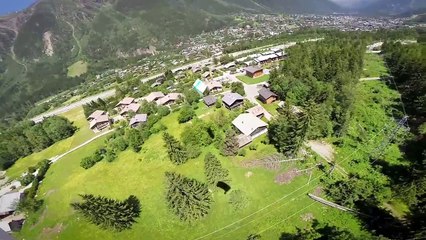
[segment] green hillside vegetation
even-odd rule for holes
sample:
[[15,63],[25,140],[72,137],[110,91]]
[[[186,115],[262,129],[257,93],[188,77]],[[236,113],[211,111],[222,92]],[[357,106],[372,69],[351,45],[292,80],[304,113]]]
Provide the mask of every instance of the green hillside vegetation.
[[81,61],[82,60],[75,62],[75,63],[68,67],[68,71],[67,75],[70,77],[74,77],[79,76],[87,72],[88,66],[87,62]]
[[387,69],[384,64],[383,58],[379,55],[375,54],[365,54],[363,69],[362,75],[361,76],[366,78],[371,77],[379,77],[383,75],[387,75]]

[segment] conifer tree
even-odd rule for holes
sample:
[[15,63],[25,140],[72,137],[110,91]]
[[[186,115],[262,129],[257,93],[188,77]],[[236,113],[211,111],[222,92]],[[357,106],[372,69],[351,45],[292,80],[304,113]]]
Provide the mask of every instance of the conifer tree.
[[183,145],[175,138],[166,132],[163,135],[163,139],[165,143],[165,146],[167,149],[168,154],[170,159],[174,164],[179,165],[183,164],[189,159],[187,151]]
[[191,179],[176,173],[170,172],[166,172],[166,184],[167,186],[166,199],[169,209],[181,220],[190,222],[201,218],[207,215],[210,209],[210,205],[212,201],[211,195],[208,190],[207,184],[198,181],[194,179]]
[[205,157],[204,162],[205,174],[207,182],[210,185],[216,185],[218,181],[229,182],[229,172],[227,169],[223,168],[220,162],[216,157],[216,156],[210,153],[208,153]]
[[75,210],[83,215],[87,219],[94,224],[99,226],[103,228],[110,228],[115,230],[120,231],[131,228],[132,224],[136,222],[135,218],[139,217],[141,210],[140,202],[135,196],[131,195],[126,200],[122,201],[111,199],[101,196],[95,196],[91,194],[84,194],[79,196],[82,196],[83,202],[71,203],[71,205]]

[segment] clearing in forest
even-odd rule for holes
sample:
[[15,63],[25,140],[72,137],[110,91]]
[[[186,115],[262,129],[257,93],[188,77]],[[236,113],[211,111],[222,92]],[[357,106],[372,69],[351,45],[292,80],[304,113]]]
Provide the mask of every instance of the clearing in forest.
[[76,77],[81,75],[87,72],[88,67],[88,63],[84,61],[81,60],[76,62],[75,63],[68,67],[68,74],[67,72],[68,77]]

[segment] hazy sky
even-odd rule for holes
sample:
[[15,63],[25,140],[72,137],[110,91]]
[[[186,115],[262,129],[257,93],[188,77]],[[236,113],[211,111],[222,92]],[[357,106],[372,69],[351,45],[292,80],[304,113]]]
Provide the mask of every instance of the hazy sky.
[[374,2],[378,0],[330,0],[342,6],[347,7],[356,7],[362,5],[360,4],[364,4]]

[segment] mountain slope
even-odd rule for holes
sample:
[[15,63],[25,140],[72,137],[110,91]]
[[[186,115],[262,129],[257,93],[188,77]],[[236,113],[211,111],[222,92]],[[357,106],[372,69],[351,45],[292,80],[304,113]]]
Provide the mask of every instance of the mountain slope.
[[379,14],[384,15],[390,15],[388,14],[394,15],[411,12],[415,11],[419,9],[426,9],[426,0],[378,0],[359,9],[361,13],[366,14],[375,15]]
[[40,0],[28,9],[20,13],[0,18],[0,114],[4,117],[15,114],[22,116],[34,102],[85,81],[84,76],[71,78],[67,76],[67,68],[78,60],[88,61],[90,74],[96,74],[94,66],[108,66],[103,63],[125,63],[121,59],[131,57],[141,57],[152,53],[152,49],[163,50],[171,49],[184,37],[219,28],[232,23],[234,18],[230,15],[238,12],[265,13],[277,12],[298,13],[329,13],[340,8],[327,0],[322,1],[312,0]]

